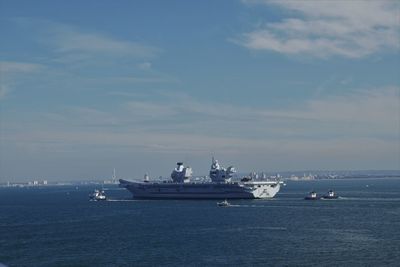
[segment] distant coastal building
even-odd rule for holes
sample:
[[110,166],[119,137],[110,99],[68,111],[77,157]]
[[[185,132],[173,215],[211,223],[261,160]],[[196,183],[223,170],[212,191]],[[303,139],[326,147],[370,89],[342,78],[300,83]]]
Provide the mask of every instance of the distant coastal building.
[[112,176],[110,180],[105,180],[104,179],[103,184],[118,184],[118,182],[115,169],[114,167]]
[[314,180],[316,176],[310,173],[309,175],[304,174],[302,178],[302,180]]

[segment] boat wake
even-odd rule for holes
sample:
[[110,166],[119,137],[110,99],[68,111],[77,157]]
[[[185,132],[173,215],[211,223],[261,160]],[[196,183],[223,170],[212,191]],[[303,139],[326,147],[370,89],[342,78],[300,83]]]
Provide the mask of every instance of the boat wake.
[[264,205],[249,205],[243,204],[245,205],[241,204],[231,204],[230,207],[239,207],[254,208],[265,208],[274,207],[276,206]]
[[107,199],[107,201],[112,202],[133,202],[138,201],[140,200],[130,199]]
[[360,197],[339,197],[339,199],[346,200],[363,201],[400,201],[400,198],[383,198],[385,197],[380,198],[374,197],[375,198],[365,197],[366,198]]

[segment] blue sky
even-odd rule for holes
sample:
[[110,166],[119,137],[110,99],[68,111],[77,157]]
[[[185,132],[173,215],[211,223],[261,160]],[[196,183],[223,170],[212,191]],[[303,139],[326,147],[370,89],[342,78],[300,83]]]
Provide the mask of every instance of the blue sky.
[[346,169],[400,169],[400,34],[399,3],[394,1],[125,1],[0,1],[0,87],[0,181],[35,178],[54,179],[108,178],[115,166],[120,177],[137,178],[148,172],[151,176],[168,175],[176,162],[182,160],[190,164],[198,175],[207,174],[212,154],[225,165],[234,164],[239,171],[263,170],[268,171],[314,169],[323,170]]

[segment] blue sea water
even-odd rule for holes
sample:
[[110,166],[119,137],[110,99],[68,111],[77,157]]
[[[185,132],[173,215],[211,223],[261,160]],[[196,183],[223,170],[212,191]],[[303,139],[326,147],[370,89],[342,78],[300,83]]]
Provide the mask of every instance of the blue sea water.
[[[215,200],[190,201],[166,200],[132,200],[129,191],[111,186],[105,189],[111,200],[103,202],[88,202],[88,194],[93,191],[94,186],[78,186],[14,188],[0,188],[0,262],[10,267],[15,266],[400,266],[400,179],[392,178],[375,179],[328,180],[288,182],[273,200],[242,200],[230,201],[235,206],[227,208],[217,207]],[[311,190],[323,193],[333,188],[342,198],[335,200],[307,201],[302,198]]]

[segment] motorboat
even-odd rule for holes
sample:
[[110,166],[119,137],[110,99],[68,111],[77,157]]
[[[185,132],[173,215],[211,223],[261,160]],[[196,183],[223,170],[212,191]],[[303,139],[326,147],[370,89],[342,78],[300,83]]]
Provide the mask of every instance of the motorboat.
[[93,201],[100,201],[105,200],[107,199],[103,190],[99,190],[95,189],[93,193],[89,195],[90,200]]
[[225,199],[224,201],[220,202],[219,202],[216,204],[220,207],[228,207],[232,205]]

